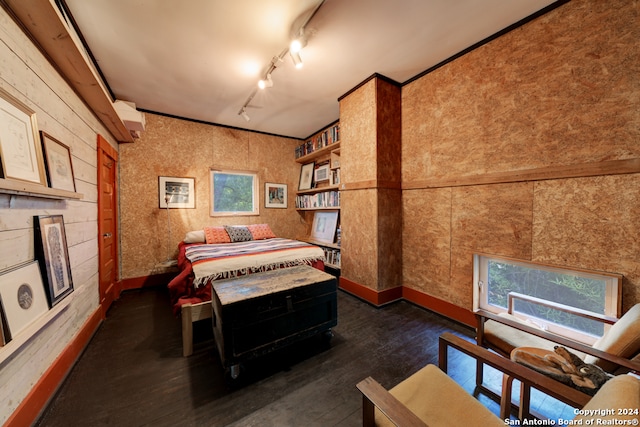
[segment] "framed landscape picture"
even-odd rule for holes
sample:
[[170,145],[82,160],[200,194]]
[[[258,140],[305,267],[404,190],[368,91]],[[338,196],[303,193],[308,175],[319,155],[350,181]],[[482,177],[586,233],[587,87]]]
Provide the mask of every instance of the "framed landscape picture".
[[5,342],[15,337],[36,320],[47,312],[49,308],[39,268],[37,262],[32,261],[0,274],[0,299],[5,320],[7,324]]
[[50,216],[34,216],[34,223],[36,242],[36,257],[38,260],[47,291],[50,307],[53,307],[73,291],[73,284],[69,259],[67,242],[63,219],[63,215],[52,215]]
[[195,178],[187,177],[170,177],[160,176],[158,190],[159,188],[159,207],[164,209],[169,208],[195,208]]
[[36,121],[35,112],[30,109],[5,91],[0,88],[0,158],[3,178],[33,182],[47,186],[41,145],[39,139]]
[[287,185],[285,184],[265,183],[265,208],[287,208]]

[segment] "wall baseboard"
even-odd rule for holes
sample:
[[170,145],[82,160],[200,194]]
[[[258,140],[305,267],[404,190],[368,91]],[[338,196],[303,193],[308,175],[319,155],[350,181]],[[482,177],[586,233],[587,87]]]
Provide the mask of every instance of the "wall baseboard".
[[380,306],[403,299],[419,306],[447,317],[465,325],[472,327],[476,327],[476,320],[474,314],[470,311],[416,290],[402,286],[385,290],[379,292],[360,284],[340,276],[339,288],[375,306]]
[[53,397],[71,370],[104,319],[100,305],[87,320],[67,346],[43,374],[39,380],[5,423],[4,427],[19,427],[31,425],[37,420]]

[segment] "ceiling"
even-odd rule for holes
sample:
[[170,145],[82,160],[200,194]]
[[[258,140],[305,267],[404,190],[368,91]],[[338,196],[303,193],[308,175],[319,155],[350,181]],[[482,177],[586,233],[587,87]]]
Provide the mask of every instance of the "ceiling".
[[[376,72],[402,83],[492,35],[548,6],[553,0],[323,0],[190,0],[178,2],[170,0],[64,0],[112,94],[118,99],[133,102],[140,109],[178,117],[296,138],[305,138],[339,118],[338,98]],[[290,41],[305,23],[304,33],[308,43],[300,53],[305,65],[297,70],[286,50]],[[282,53],[283,60],[272,73],[273,87],[257,91],[257,81],[265,75],[272,60]],[[246,121],[238,112],[255,91],[246,111],[251,120]]]

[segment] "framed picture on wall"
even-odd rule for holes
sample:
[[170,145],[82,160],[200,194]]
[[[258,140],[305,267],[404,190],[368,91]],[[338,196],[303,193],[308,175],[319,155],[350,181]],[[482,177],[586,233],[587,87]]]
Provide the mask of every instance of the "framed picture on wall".
[[15,337],[41,316],[47,312],[49,308],[41,275],[36,261],[32,261],[4,272],[0,276],[0,299],[6,324],[4,341],[6,342]]
[[44,151],[45,162],[46,170],[50,186],[52,188],[76,192],[71,156],[70,148],[41,130],[40,134]]
[[5,91],[0,88],[0,158],[3,178],[20,180],[47,185],[41,145],[39,140],[35,112],[30,109]]
[[164,209],[169,208],[195,208],[195,178],[187,177],[170,177],[160,176],[158,189],[159,195],[159,207]]
[[53,307],[73,291],[73,284],[63,217],[62,215],[53,215],[49,216],[34,216],[35,240],[35,245],[36,257],[39,263],[43,278],[45,282],[50,306]]
[[287,184],[265,183],[265,208],[287,208]]
[[313,185],[314,172],[315,166],[315,162],[310,162],[312,163],[305,164],[301,166],[301,170],[298,190],[300,191],[307,190],[311,189]]
[[314,212],[314,218],[310,238],[314,241],[325,243],[333,243],[334,241],[338,219],[338,210],[334,211],[318,211]]

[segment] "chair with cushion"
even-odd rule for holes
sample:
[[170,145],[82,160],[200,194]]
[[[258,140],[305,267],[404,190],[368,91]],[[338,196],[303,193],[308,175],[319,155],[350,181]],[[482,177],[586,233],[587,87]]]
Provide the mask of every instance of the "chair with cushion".
[[[477,310],[477,344],[495,351],[506,357],[510,357],[515,349],[524,347],[543,349],[553,351],[554,347],[560,345],[569,348],[583,359],[585,363],[593,364],[612,374],[640,370],[640,304],[636,304],[619,319],[612,319],[605,316],[594,316],[590,313],[576,312],[574,308],[560,304],[547,302],[516,293],[510,293],[507,313],[499,315],[482,310]],[[591,346],[548,332],[516,318],[513,314],[513,303],[514,299],[524,299],[539,304],[552,306],[557,309],[610,324],[610,329]],[[528,399],[530,391],[528,387],[522,387],[520,401],[521,416],[526,417],[528,413]],[[483,363],[477,362],[476,383],[479,388],[486,390],[483,386]],[[566,403],[577,406],[590,397],[584,396],[578,400]]]
[[[445,332],[440,338],[439,367],[428,365],[388,391],[370,377],[358,383],[357,387],[363,395],[363,427],[384,426],[468,426],[505,426],[505,419],[496,416],[446,374],[447,368],[447,352],[450,347],[456,349],[500,370],[507,376],[515,378],[530,386],[535,386],[552,395],[572,394],[578,391],[456,336]],[[616,409],[640,408],[640,379],[631,375],[619,375],[608,381],[584,407],[575,419],[577,425],[588,424],[587,419],[599,419],[603,423],[613,419],[630,421],[638,418],[638,414],[631,411],[621,414]]]

